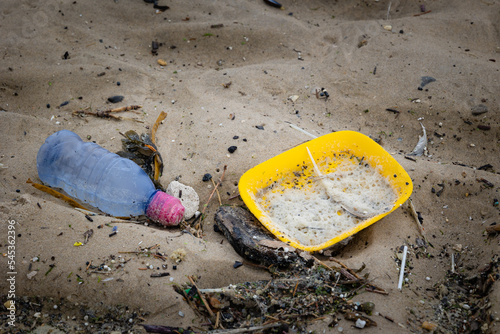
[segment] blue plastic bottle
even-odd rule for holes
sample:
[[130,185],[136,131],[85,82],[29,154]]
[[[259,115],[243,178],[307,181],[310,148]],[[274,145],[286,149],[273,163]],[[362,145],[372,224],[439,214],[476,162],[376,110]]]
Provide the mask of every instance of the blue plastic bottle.
[[151,219],[164,225],[176,225],[183,219],[184,209],[179,199],[157,190],[147,174],[134,162],[109,151],[94,143],[82,141],[78,135],[68,130],[61,130],[49,136],[39,150],[37,157],[37,166],[39,177],[44,184],[62,189],[71,196],[91,205],[110,215],[122,217],[127,216],[136,216],[145,214]]

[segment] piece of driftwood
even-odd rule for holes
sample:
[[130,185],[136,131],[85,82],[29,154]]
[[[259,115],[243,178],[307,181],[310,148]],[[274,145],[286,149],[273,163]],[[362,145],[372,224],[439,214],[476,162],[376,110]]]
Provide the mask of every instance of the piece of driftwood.
[[275,265],[281,267],[287,267],[300,261],[305,261],[298,253],[295,248],[275,239],[273,235],[262,227],[262,226],[250,212],[241,207],[220,206],[215,215],[215,221],[218,227],[228,240],[238,254],[250,261],[259,263],[265,266]]

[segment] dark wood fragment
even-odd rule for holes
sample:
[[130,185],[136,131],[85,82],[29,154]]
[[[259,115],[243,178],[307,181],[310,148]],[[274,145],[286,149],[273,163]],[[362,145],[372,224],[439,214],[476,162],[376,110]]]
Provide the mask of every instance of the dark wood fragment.
[[273,235],[264,228],[250,212],[241,207],[221,206],[217,211],[215,215],[215,221],[218,227],[226,237],[237,253],[247,260],[265,265],[265,266],[274,265],[281,267],[287,267],[295,263],[300,259],[295,248],[275,239]]

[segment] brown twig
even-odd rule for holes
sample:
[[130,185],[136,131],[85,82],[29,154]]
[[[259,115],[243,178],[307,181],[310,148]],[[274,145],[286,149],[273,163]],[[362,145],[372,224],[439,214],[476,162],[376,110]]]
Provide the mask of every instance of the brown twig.
[[221,184],[224,177],[225,173],[227,169],[227,165],[224,165],[224,167],[223,172],[219,181],[210,195],[208,201],[207,199],[207,203],[205,204],[200,216],[200,222],[197,223],[195,227],[196,230],[201,231],[202,227],[202,223],[204,214],[206,209],[207,208],[210,201],[217,189],[220,185]]
[[[346,272],[341,271],[342,274],[347,277],[345,274],[347,273],[355,277],[358,281],[363,281],[364,279],[358,275],[351,269],[346,266],[346,265],[332,257],[328,259],[337,263],[343,267],[346,271]],[[388,294],[385,290],[376,286],[368,283],[364,285],[368,285],[370,286],[366,288],[367,291],[372,292],[383,294]]]
[[218,190],[214,181],[213,182],[213,178],[209,179],[211,180],[213,185],[216,190],[218,197],[219,201],[219,205],[222,205],[222,203],[219,191]]
[[104,118],[111,118],[119,120],[126,119],[133,120],[139,122],[144,122],[142,121],[115,115],[115,113],[131,111],[135,112],[143,106],[136,105],[129,105],[131,106],[126,106],[118,108],[103,110],[99,110],[94,112],[90,107],[80,110],[75,111],[71,114],[81,116],[85,115],[89,115]]
[[86,268],[85,270],[87,271],[90,267],[92,265],[92,261],[93,260],[89,261],[89,263]]
[[210,317],[214,317],[215,315],[209,306],[205,299],[203,295],[198,288],[196,284],[191,276],[188,276],[188,278],[192,284],[199,296],[203,304],[207,310],[210,316]]
[[431,10],[426,11],[421,13],[414,14],[413,16],[419,16],[427,14],[431,12]]
[[332,257],[330,257],[329,260],[333,261],[339,264],[340,265],[356,278],[356,279],[360,280],[363,279],[359,276],[357,274],[344,264],[338,260]]

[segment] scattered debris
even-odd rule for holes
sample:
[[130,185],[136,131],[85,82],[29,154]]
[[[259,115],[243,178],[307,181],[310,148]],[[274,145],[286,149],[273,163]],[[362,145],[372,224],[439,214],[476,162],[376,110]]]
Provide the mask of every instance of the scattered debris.
[[83,235],[85,239],[84,240],[83,244],[87,244],[88,241],[92,236],[94,232],[93,229],[90,229],[86,231]]
[[[348,300],[361,288],[374,289],[365,278],[360,278],[353,270],[331,267],[314,258],[314,265],[307,267],[300,264],[294,267],[292,271],[282,272],[273,270],[273,279],[260,281],[239,283],[220,288],[198,289],[194,277],[188,277],[190,282],[181,286],[174,286],[175,291],[181,295],[194,311],[207,319],[207,325],[214,329],[225,328],[217,333],[236,333],[249,331],[248,324],[260,328],[273,324],[277,326],[287,325],[292,323],[297,332],[305,330],[308,320],[321,319],[324,314],[332,314],[337,322],[336,314],[343,314],[346,320],[357,322],[359,327],[377,326],[376,322],[360,313],[360,307]],[[367,308],[367,312],[372,312],[374,305]]]
[[187,253],[184,249],[180,248],[176,250],[170,255],[170,259],[174,262],[177,263],[179,263],[184,260],[187,254]]
[[329,93],[324,89],[326,88],[321,88],[318,90],[319,89],[315,89],[315,94],[317,99],[325,99],[325,102],[329,97],[330,96]]
[[479,104],[471,108],[471,111],[472,115],[477,116],[485,113],[489,111],[488,110],[487,106],[483,104]]
[[159,43],[156,41],[152,41],[151,46],[152,49],[151,50],[152,55],[155,56],[158,54]]
[[167,66],[166,60],[165,62],[163,59],[158,59],[157,62],[160,66]]
[[131,118],[114,115],[117,113],[131,111],[138,114],[140,113],[135,110],[142,108],[142,106],[136,105],[127,106],[118,108],[103,110],[92,111],[90,107],[80,110],[74,111],[72,114],[75,116],[82,116],[87,115],[104,118],[112,118],[118,120],[131,120],[142,123],[142,121]]
[[412,152],[407,155],[411,156],[419,156],[423,155],[427,148],[427,139],[426,130],[422,123],[420,123],[421,127],[422,127],[423,135],[419,137],[418,143],[412,151]]

